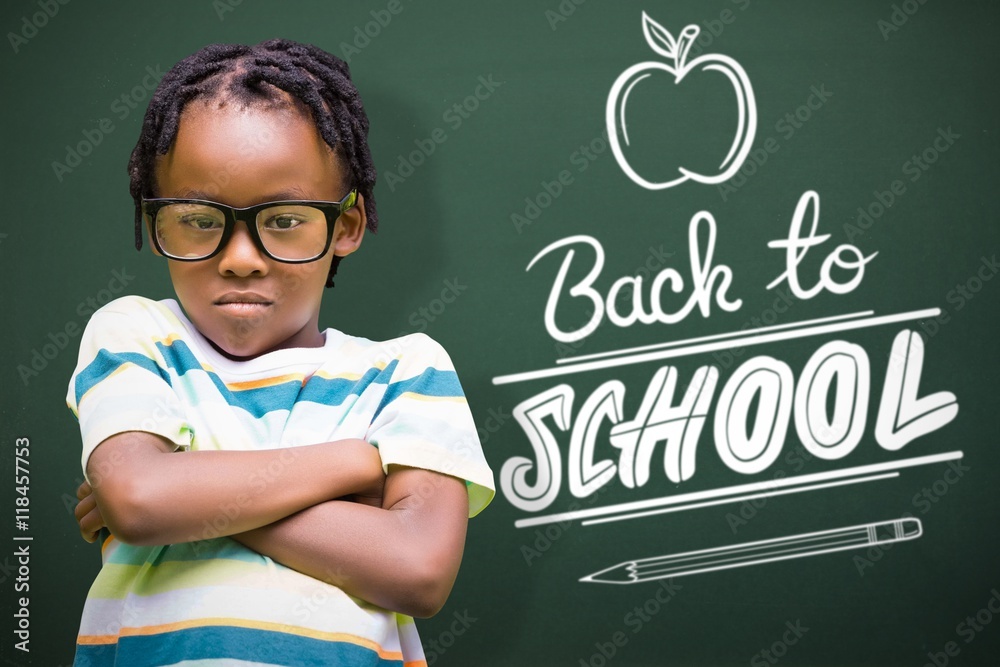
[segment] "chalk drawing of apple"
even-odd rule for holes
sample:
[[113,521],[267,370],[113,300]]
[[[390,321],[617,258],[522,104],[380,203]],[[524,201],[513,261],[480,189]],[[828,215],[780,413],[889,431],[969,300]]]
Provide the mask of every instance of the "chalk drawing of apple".
[[[669,188],[689,180],[707,184],[721,183],[733,176],[742,164],[750,150],[756,132],[757,116],[752,86],[743,68],[732,58],[719,54],[704,54],[688,62],[687,56],[700,31],[697,25],[686,26],[676,40],[669,31],[642,12],[643,33],[650,48],[671,62],[649,61],[635,64],[620,74],[609,92],[606,109],[606,120],[610,144],[619,165],[632,181],[646,189],[657,190]],[[679,165],[676,170],[677,177],[663,182],[653,182],[643,177],[630,166],[623,151],[632,142],[642,142],[643,137],[629,137],[627,122],[627,105],[629,98],[637,86],[680,85],[685,76],[717,71],[727,76],[735,90],[738,109],[736,133],[728,153],[714,174],[698,174]],[[665,132],[685,132],[684,128],[664,127]],[[664,155],[663,160],[671,160],[671,155]],[[662,73],[670,74],[670,79],[666,79]]]

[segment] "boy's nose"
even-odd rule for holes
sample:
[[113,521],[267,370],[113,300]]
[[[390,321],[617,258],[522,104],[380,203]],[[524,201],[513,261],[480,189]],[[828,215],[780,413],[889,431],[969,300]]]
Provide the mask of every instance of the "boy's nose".
[[267,259],[256,246],[247,226],[249,222],[242,220],[238,220],[231,236],[220,253],[219,273],[246,277],[257,273],[263,275],[267,273],[268,266]]

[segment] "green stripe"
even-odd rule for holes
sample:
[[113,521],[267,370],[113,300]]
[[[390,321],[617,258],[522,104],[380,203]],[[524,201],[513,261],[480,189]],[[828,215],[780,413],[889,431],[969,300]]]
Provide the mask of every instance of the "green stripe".
[[154,565],[130,565],[110,563],[105,564],[99,573],[90,591],[89,598],[112,599],[124,599],[129,593],[140,596],[150,596],[173,591],[203,587],[235,585],[235,580],[247,577],[258,583],[272,577],[271,570],[263,561],[255,563],[232,560],[206,560],[202,561],[172,561]]

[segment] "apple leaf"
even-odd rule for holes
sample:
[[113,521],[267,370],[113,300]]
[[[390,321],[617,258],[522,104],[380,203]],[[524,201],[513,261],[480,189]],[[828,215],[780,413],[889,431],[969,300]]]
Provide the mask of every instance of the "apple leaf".
[[644,11],[642,14],[643,32],[647,42],[652,49],[659,54],[667,58],[676,59],[677,45],[676,41],[668,30],[648,16]]

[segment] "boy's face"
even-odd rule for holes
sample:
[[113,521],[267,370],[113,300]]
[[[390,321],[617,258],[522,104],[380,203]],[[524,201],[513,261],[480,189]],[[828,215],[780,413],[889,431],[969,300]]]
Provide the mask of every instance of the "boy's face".
[[[169,152],[158,160],[155,171],[157,197],[206,199],[239,208],[282,199],[338,201],[348,193],[341,191],[343,178],[339,162],[319,134],[310,118],[291,111],[236,109],[231,105],[213,109],[194,101],[183,111],[175,141]],[[193,262],[167,260],[173,287],[184,310],[200,332],[230,357],[249,358],[280,348],[321,346],[324,342],[318,326],[321,299],[333,255],[346,256],[359,247],[366,223],[361,196],[356,207],[345,213],[337,220],[330,250],[321,259],[305,264],[288,264],[269,259],[256,248],[243,220],[239,222],[227,244],[214,258]]]

